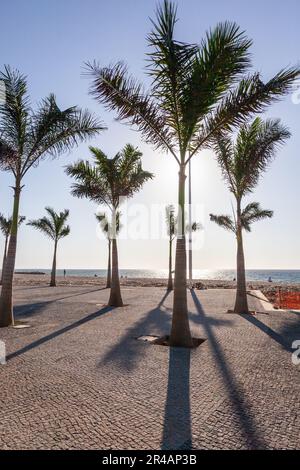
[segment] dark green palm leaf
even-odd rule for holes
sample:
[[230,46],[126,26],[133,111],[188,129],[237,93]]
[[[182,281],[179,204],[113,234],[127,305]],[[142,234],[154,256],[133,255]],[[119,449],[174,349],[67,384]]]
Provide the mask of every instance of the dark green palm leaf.
[[48,98],[43,100],[36,111],[32,110],[27,89],[27,79],[18,71],[5,66],[4,71],[0,72],[0,79],[4,81],[6,89],[6,99],[0,106],[0,167],[13,172],[20,181],[30,168],[38,164],[41,159],[49,155],[57,156],[69,150],[81,142],[96,135],[105,128],[100,121],[87,111],[74,107],[62,110],[58,107],[54,94],[50,94]]
[[143,170],[140,159],[142,154],[138,149],[128,143],[126,146],[111,159],[107,157],[103,151],[94,147],[90,148],[94,158],[94,167],[87,161],[80,161],[72,165],[67,166],[66,173],[74,178],[75,182],[72,186],[72,195],[79,197],[84,197],[100,204],[105,204],[113,211],[119,206],[122,197],[130,197],[142,187],[145,182],[153,177],[153,174]]
[[262,220],[266,218],[270,218],[273,216],[273,212],[274,211],[261,209],[260,204],[257,202],[252,202],[247,205],[242,212],[241,217],[242,225],[245,230],[249,232],[251,231],[251,224],[257,221],[258,221]]
[[221,227],[227,230],[231,231],[235,233],[236,231],[235,223],[234,222],[230,216],[226,215],[221,215],[217,216],[217,215],[210,214],[210,220],[214,222]]
[[70,226],[65,224],[69,216],[69,210],[67,209],[58,213],[54,209],[50,207],[46,207],[45,209],[48,215],[36,220],[30,220],[26,225],[32,226],[46,235],[50,238],[54,240],[58,240],[69,235],[70,231]]

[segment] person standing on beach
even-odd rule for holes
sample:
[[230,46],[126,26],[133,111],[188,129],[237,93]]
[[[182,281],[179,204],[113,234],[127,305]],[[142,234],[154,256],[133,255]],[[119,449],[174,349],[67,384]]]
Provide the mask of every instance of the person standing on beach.
[[64,279],[66,276],[66,270],[64,268],[63,275],[64,273]]

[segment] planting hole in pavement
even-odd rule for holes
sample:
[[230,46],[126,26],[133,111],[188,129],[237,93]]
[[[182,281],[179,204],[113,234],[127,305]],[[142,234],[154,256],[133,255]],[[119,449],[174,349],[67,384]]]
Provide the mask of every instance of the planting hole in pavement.
[[[150,335],[143,335],[136,338],[137,340],[152,344],[153,345],[166,346],[170,346],[169,341],[169,336],[167,335],[159,337],[160,336]],[[196,348],[202,344],[207,339],[199,338],[192,338],[193,344],[192,348]]]

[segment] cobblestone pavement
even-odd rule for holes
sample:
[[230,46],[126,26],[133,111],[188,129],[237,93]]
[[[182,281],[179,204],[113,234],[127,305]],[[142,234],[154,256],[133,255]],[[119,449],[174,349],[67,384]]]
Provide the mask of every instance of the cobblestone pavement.
[[[242,316],[225,313],[233,304],[234,292],[230,290],[197,291],[188,294],[191,324],[194,336],[207,339],[200,347],[191,351],[147,344],[134,339],[140,335],[168,333],[170,328],[172,297],[161,288],[123,288],[123,295],[126,306],[117,310],[105,307],[109,291],[89,287],[33,288],[18,287],[15,292],[17,318],[31,325],[26,329],[1,328],[0,336],[6,343],[8,358],[7,365],[0,365],[0,449],[7,449],[205,449],[300,448],[300,420],[299,413],[300,367],[292,364],[292,341],[300,338],[300,313],[274,312],[253,316]],[[259,301],[251,296],[252,307],[261,310]]]

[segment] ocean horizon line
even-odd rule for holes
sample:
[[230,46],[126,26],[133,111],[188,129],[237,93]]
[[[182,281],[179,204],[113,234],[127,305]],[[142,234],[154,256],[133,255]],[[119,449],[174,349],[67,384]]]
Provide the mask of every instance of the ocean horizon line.
[[[271,280],[275,282],[279,282],[300,283],[300,269],[249,269],[246,270],[246,275],[247,281],[266,281]],[[231,281],[236,278],[236,269],[206,269],[193,269],[193,279],[212,280],[226,280]],[[168,278],[168,269],[146,269],[128,268],[128,269],[119,269],[120,277],[137,278]],[[63,276],[65,271],[67,276],[90,277],[105,277],[107,273],[107,269],[87,269],[64,268],[60,269],[57,269],[57,276]],[[50,274],[51,269],[47,268],[19,268],[15,270],[16,274],[39,273]]]

